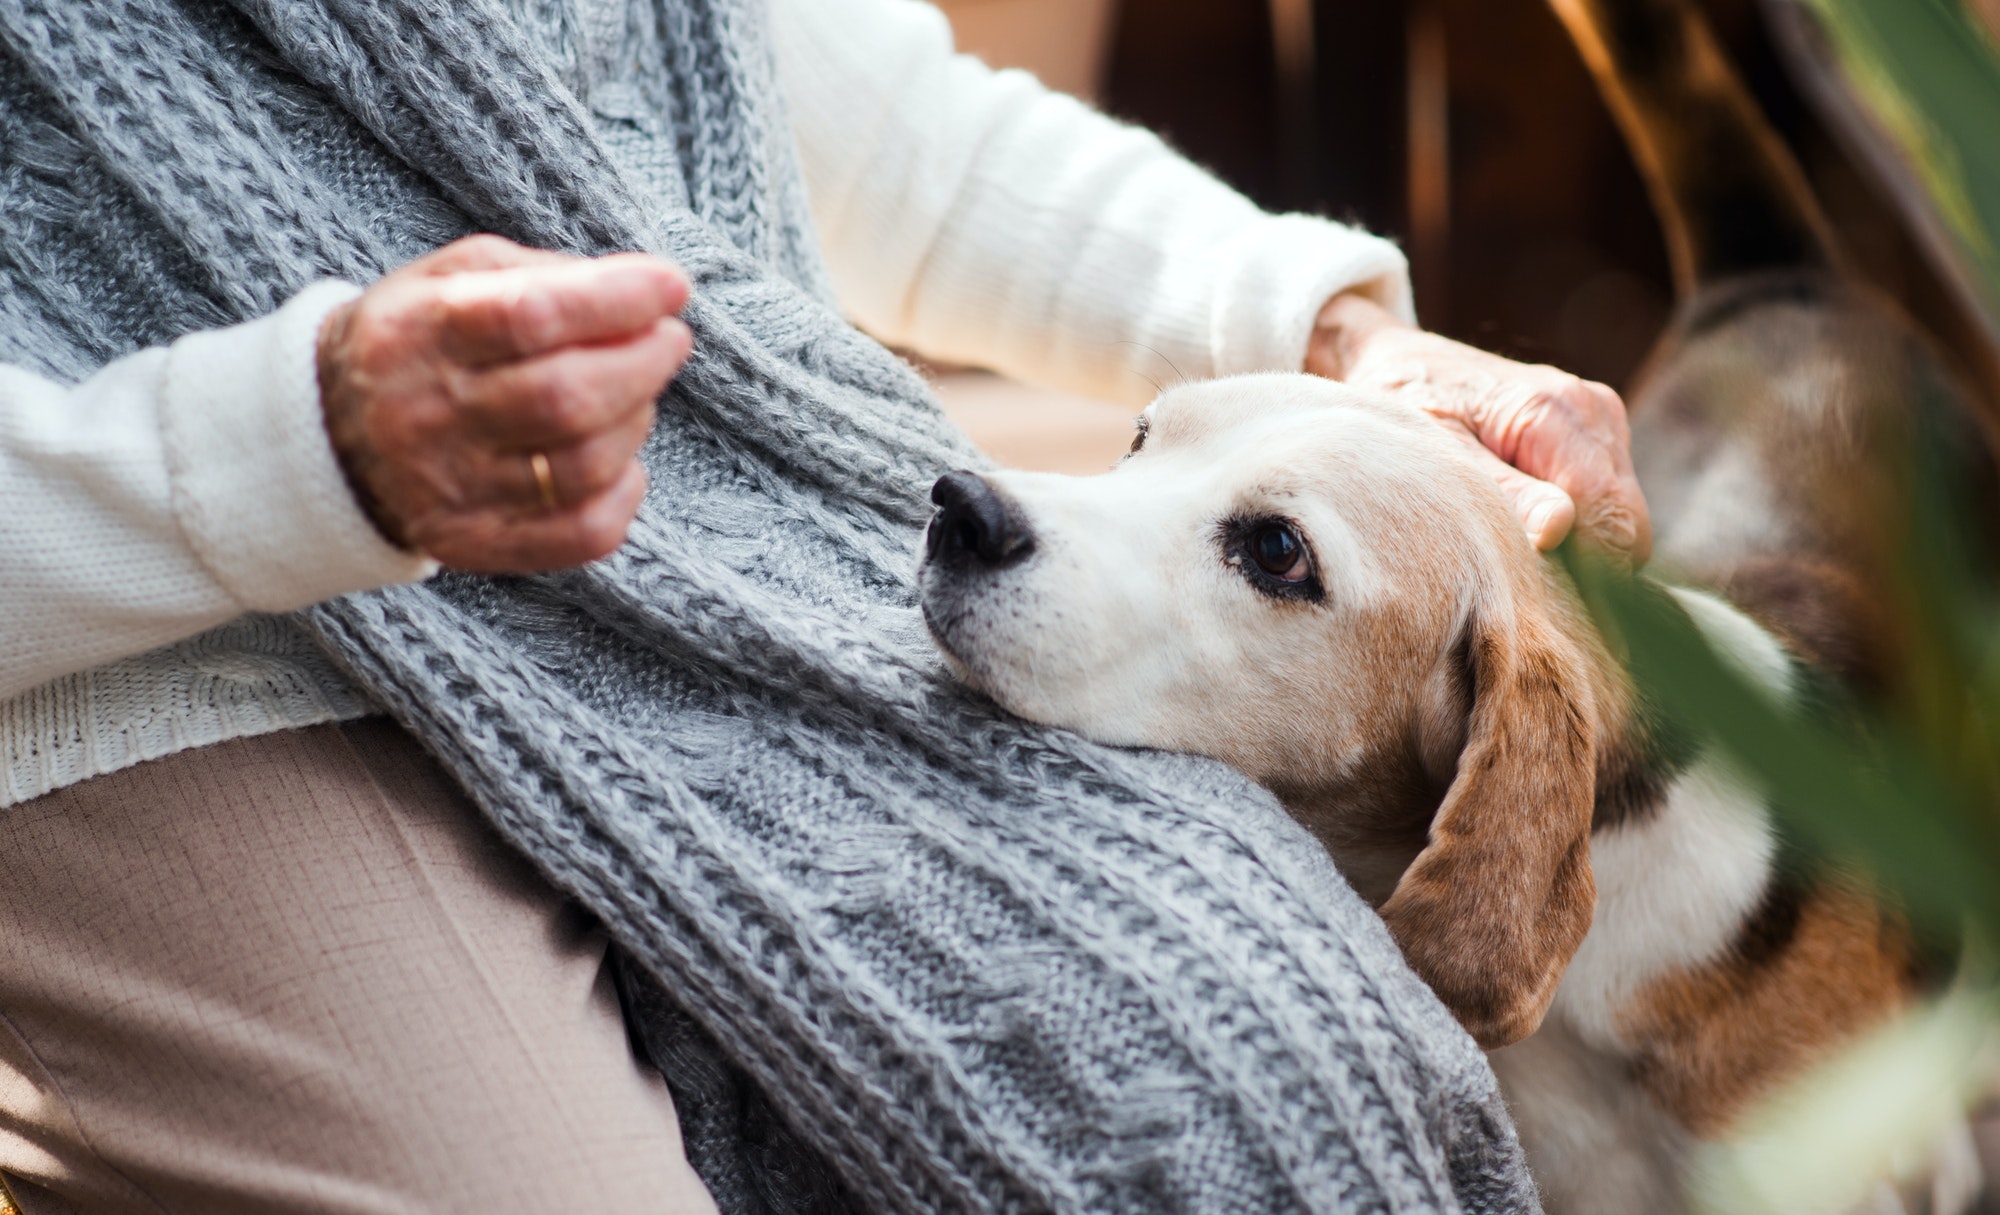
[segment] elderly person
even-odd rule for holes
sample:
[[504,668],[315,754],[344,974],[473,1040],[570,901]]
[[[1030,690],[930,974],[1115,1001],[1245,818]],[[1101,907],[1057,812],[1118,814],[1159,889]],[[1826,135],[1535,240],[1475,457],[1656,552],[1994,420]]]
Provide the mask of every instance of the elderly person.
[[1384,241],[1314,218],[1265,215],[1143,133],[952,53],[943,19],[912,0],[238,0],[7,0],[0,11],[0,1102],[0,1168],[25,1211],[938,1210],[1004,1205],[1143,1209],[1527,1209],[1534,1201],[1483,1062],[1397,961],[1384,933],[1268,798],[1212,764],[1108,751],[1003,718],[941,678],[914,623],[906,577],[930,478],[972,458],[907,371],[840,320],[834,301],[881,338],[1041,382],[1134,401],[1151,350],[1191,376],[1299,368],[1404,392],[1485,448],[1542,546],[1573,526],[1642,557],[1647,537],[1616,396],[1547,368],[1516,366],[1414,329],[1402,256]]

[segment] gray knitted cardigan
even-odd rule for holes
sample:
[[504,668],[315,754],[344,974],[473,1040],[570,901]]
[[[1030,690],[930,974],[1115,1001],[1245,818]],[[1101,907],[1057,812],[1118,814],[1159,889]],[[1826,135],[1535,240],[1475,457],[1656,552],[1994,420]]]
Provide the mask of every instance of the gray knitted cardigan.
[[478,228],[577,253],[650,248],[692,270],[699,354],[671,390],[645,457],[653,490],[624,550],[589,569],[531,579],[444,578],[326,604],[297,620],[356,684],[425,741],[511,841],[608,925],[625,955],[630,1023],[676,1091],[690,1155],[725,1211],[1528,1211],[1537,1205],[1488,1068],[1470,1041],[1404,967],[1380,924],[1266,794],[1207,762],[1108,750],[1006,718],[944,677],[913,611],[910,578],[930,481],[975,459],[912,374],[828,307],[755,2],[732,0],[31,0],[0,0],[0,358],[73,380],[125,351],[262,314],[317,277],[366,280],[452,237]]

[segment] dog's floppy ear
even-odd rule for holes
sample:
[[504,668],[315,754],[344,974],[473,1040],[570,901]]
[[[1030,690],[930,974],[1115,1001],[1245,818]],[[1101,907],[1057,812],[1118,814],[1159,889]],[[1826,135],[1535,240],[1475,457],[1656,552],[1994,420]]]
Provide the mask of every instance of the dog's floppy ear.
[[1596,895],[1588,850],[1594,803],[1594,718],[1581,698],[1592,694],[1578,655],[1561,643],[1550,622],[1525,613],[1511,629],[1487,628],[1476,617],[1466,631],[1464,663],[1473,686],[1469,727],[1452,782],[1432,823],[1427,842],[1380,911],[1411,964],[1484,1048],[1495,1049],[1525,1037],[1540,1026],[1564,970],[1590,927]]

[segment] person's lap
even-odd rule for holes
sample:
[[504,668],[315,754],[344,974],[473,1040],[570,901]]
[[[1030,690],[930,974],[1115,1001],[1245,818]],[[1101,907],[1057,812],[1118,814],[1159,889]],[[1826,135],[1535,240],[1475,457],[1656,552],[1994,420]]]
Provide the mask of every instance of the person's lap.
[[439,769],[395,726],[375,720],[243,740],[174,755],[0,812],[0,1160],[26,1210],[395,1212],[515,1209],[713,1211],[683,1155],[671,1101],[659,1076],[633,1061],[604,965],[604,938],[502,843]]

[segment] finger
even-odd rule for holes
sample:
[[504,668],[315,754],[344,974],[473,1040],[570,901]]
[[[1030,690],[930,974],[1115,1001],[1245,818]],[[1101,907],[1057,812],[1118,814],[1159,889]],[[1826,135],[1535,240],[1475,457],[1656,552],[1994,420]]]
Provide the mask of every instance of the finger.
[[1577,496],[1578,535],[1594,546],[1627,559],[1635,566],[1644,564],[1650,558],[1652,543],[1649,513],[1636,477],[1627,474],[1600,479],[1582,495]]
[[446,354],[468,365],[486,365],[527,358],[572,345],[606,342],[644,332],[684,307],[690,290],[686,275],[669,262],[646,255],[627,254],[592,260],[576,260],[449,276],[439,281],[440,340]]
[[1599,426],[1570,428],[1550,443],[1540,437],[1522,447],[1521,467],[1565,490],[1575,503],[1577,535],[1595,547],[1640,565],[1650,556],[1651,534],[1647,505],[1622,441],[1622,428]]
[[596,496],[618,482],[651,432],[657,413],[650,401],[623,420],[581,442],[564,447],[533,451],[495,450],[488,454],[477,488],[469,497],[469,504],[480,507],[492,506],[538,514],[552,509],[544,502],[541,482],[535,471],[534,456],[540,453],[547,461],[550,491],[558,511]]
[[1627,556],[1636,567],[1650,559],[1652,544],[1650,513],[1631,458],[1629,425],[1623,400],[1617,393],[1604,385],[1592,384],[1589,389],[1607,415],[1615,418],[1615,424],[1600,433],[1617,437],[1604,440],[1612,473],[1602,493],[1589,494],[1579,500],[1580,526],[1591,539]]
[[1578,516],[1577,506],[1571,495],[1558,486],[1532,476],[1509,464],[1487,448],[1473,432],[1460,426],[1450,426],[1450,431],[1462,441],[1474,461],[1494,482],[1508,499],[1528,538],[1538,551],[1551,551],[1569,534]]
[[1508,498],[1529,539],[1539,551],[1549,551],[1558,546],[1571,531],[1578,516],[1578,509],[1572,497],[1558,486],[1533,478],[1493,456],[1489,469]]
[[525,246],[498,235],[487,233],[464,237],[408,264],[403,271],[427,277],[436,277],[450,274],[498,270],[540,265],[552,265],[583,260],[573,255]]
[[607,344],[573,347],[537,358],[470,373],[454,383],[454,397],[472,425],[495,447],[523,451],[570,445],[621,422],[638,409],[653,402],[685,364],[692,350],[693,336],[684,323],[669,317],[635,339]]
[[1592,546],[1624,559],[1642,563],[1650,553],[1650,527],[1645,503],[1631,465],[1628,428],[1622,401],[1609,387],[1543,368],[1525,368],[1502,388],[1500,407],[1484,411],[1479,436],[1488,447],[1531,477],[1563,491],[1572,502],[1575,532]]
[[616,550],[623,542],[645,494],[647,480],[643,469],[633,461],[615,483],[594,497],[556,513],[524,516],[497,509],[455,517],[429,534],[415,538],[424,550],[451,568],[487,574],[530,573],[567,568],[597,560]]

